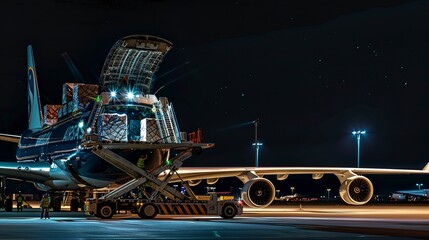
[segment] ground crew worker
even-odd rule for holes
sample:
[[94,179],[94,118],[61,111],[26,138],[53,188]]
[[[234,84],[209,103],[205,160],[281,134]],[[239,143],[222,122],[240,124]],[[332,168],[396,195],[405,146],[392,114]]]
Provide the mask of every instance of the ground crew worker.
[[140,156],[138,160],[137,165],[139,168],[144,169],[144,163],[147,158],[147,154],[143,156],[143,155]]
[[22,213],[23,203],[24,199],[20,192],[19,193],[16,199],[17,209],[18,213],[20,210]]
[[12,212],[13,204],[13,202],[10,195],[8,195],[6,196],[5,205],[5,210],[8,212]]
[[48,193],[45,193],[42,198],[40,204],[40,206],[42,210],[41,215],[41,219],[43,218],[48,219],[46,218],[50,219],[49,215],[49,211],[50,199]]

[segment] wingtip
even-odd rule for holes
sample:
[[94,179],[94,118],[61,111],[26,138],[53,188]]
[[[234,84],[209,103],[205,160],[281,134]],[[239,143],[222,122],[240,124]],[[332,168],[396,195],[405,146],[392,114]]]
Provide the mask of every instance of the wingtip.
[[429,171],[429,161],[422,170],[425,171]]

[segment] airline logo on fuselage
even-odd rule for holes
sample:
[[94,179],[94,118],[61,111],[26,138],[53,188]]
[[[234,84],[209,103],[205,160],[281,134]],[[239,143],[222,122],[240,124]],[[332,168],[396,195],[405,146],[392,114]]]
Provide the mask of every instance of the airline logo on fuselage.
[[66,131],[64,135],[62,140],[65,141],[79,140],[83,138],[84,134],[84,129],[76,125],[73,126],[69,126]]

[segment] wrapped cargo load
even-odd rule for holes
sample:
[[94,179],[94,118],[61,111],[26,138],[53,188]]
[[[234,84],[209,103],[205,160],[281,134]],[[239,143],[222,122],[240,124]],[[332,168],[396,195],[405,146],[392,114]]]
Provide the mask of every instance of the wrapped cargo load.
[[73,96],[74,110],[72,111],[78,111],[83,112],[91,102],[95,100],[98,94],[98,85],[90,84],[84,84],[78,83],[80,84],[75,84],[73,88]]
[[63,86],[62,103],[62,105],[67,104],[69,102],[73,100],[73,90],[76,83],[64,83]]
[[62,105],[62,117],[64,117],[68,116],[69,112],[68,109],[68,105],[66,104],[68,103]]
[[158,131],[157,123],[156,119],[152,118],[146,118],[142,120],[141,121],[141,132],[140,130],[141,141],[149,142],[153,142],[157,141],[161,139],[159,129]]
[[128,127],[127,120],[127,114],[105,113],[100,116],[98,121],[99,137],[99,141],[106,140],[114,141],[127,142],[128,141],[127,132]]
[[63,116],[63,114],[62,105],[58,105],[60,106],[58,112],[58,119],[62,118]]
[[69,110],[67,110],[69,114],[74,112],[74,104],[72,101],[67,103],[67,109]]
[[45,105],[43,109],[44,109],[44,125],[51,125],[57,123],[58,119],[58,113],[62,106],[63,105]]

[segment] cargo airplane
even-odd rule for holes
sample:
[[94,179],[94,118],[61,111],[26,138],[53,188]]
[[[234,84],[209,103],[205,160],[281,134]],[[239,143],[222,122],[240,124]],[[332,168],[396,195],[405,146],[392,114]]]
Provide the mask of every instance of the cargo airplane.
[[180,131],[172,104],[164,97],[159,98],[151,93],[154,75],[165,54],[171,49],[172,43],[162,38],[146,35],[135,35],[122,38],[113,45],[105,61],[98,85],[75,83],[64,83],[63,88],[62,104],[41,106],[38,87],[38,82],[32,48],[28,46],[28,129],[20,135],[1,134],[0,140],[17,143],[16,162],[0,162],[0,176],[34,183],[37,188],[46,191],[69,190],[84,190],[114,187],[136,179],[135,171],[127,171],[138,165],[159,179],[169,176],[168,183],[185,182],[192,187],[204,181],[210,185],[216,183],[219,178],[235,177],[243,181],[242,197],[246,204],[252,207],[266,207],[271,204],[275,197],[275,186],[263,176],[274,175],[280,180],[285,180],[291,174],[310,174],[314,180],[320,179],[326,174],[334,174],[340,182],[339,195],[347,204],[360,205],[367,203],[373,196],[373,186],[370,180],[361,174],[429,174],[429,163],[421,170],[332,167],[220,167],[212,168],[182,167],[178,165],[174,175],[169,175],[169,171],[159,171],[160,167],[168,163],[177,156],[189,157],[215,145],[208,143],[201,143],[197,133],[189,134]]

